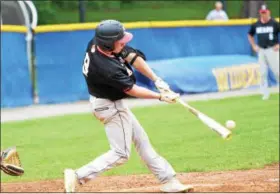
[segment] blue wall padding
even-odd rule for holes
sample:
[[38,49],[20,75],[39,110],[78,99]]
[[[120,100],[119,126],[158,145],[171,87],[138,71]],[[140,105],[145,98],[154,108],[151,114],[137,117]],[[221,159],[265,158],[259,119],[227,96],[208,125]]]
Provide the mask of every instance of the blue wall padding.
[[65,32],[43,33],[36,36],[37,75],[40,103],[55,103],[75,101],[88,98],[85,80],[82,74],[82,66],[85,54],[86,47],[89,40],[93,35],[92,31],[75,31],[73,32]]
[[249,43],[248,45],[247,32],[250,26],[213,26],[209,27],[191,27],[169,28],[140,29],[129,30],[134,34],[135,38],[132,40],[131,45],[143,50],[147,56],[148,60],[153,60],[168,59],[192,56],[217,55],[224,55],[239,54],[250,55],[251,50]]
[[[174,91],[182,94],[193,93],[216,92],[218,91],[217,81],[213,73],[214,68],[215,69],[227,67],[249,66],[253,64],[257,64],[257,60],[255,57],[244,55],[225,55],[223,56],[214,56],[192,57],[165,60],[149,61],[150,66],[156,73],[158,75],[167,82]],[[156,90],[153,83],[138,72],[136,72],[137,79],[139,85],[146,87],[155,91]],[[275,85],[276,83],[274,76],[269,68],[269,85]],[[230,85],[230,82],[227,83]]]
[[26,45],[25,34],[12,32],[1,32],[1,107],[13,107],[24,106],[32,104],[33,100],[32,99],[32,95],[31,80],[29,71],[28,64],[26,49]]

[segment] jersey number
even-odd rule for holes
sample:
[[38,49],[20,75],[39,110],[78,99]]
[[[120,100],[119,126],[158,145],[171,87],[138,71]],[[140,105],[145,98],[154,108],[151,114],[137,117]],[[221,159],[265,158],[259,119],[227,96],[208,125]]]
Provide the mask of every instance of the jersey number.
[[88,71],[90,60],[88,53],[86,53],[86,55],[84,59],[83,70],[82,68],[83,71],[83,73],[86,77],[88,73]]
[[272,33],[269,33],[269,40],[273,40],[273,38],[274,38]]

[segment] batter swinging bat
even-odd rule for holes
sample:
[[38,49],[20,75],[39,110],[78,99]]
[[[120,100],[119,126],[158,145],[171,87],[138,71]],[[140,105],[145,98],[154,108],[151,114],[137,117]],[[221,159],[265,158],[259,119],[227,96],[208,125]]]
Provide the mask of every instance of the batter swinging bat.
[[231,136],[232,135],[230,130],[229,130],[213,119],[204,114],[192,107],[188,104],[186,103],[181,99],[177,99],[177,101],[185,107],[198,118],[206,125],[211,129],[216,132],[224,139],[229,139]]

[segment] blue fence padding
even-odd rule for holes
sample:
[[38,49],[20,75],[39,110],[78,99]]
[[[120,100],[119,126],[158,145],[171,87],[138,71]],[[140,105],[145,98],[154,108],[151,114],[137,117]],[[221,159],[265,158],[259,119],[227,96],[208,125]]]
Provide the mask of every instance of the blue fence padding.
[[[35,47],[36,51],[37,75],[38,92],[40,103],[54,103],[67,102],[88,99],[88,94],[85,81],[82,74],[82,65],[84,57],[84,52],[88,42],[94,35],[94,30],[82,30],[80,31],[58,32],[40,33],[36,35]],[[210,27],[192,27],[131,29],[127,30],[134,34],[134,38],[130,45],[143,51],[146,55],[149,61],[154,60],[171,59],[194,56],[214,55],[212,56],[239,54],[250,55],[251,50],[247,38],[247,32],[250,26],[212,26]],[[204,85],[200,87],[199,92],[210,90],[211,91],[216,90],[210,85]],[[178,63],[178,67],[177,71],[181,72],[181,68],[185,68],[184,64]],[[190,77],[185,77],[184,82],[189,82]],[[150,84],[144,81],[138,84]],[[204,67],[198,71],[206,71]]]
[[[216,92],[218,91],[217,81],[215,77],[212,72],[214,68],[222,68],[226,67],[239,66],[249,64],[257,63],[257,59],[255,57],[243,55],[227,55],[223,56],[213,56],[193,57],[165,60],[149,61],[149,65],[156,73],[158,75],[167,82],[174,91],[183,94],[193,93]],[[153,83],[138,72],[136,72],[136,76],[138,80],[138,84],[142,86],[146,87],[152,90],[156,91]],[[269,68],[269,85],[275,85],[276,83],[274,76]]]
[[33,100],[32,99],[32,93],[30,73],[29,73],[27,57],[26,49],[26,45],[25,34],[21,33],[9,32],[1,32],[1,108],[12,107],[24,106],[32,104]]
[[193,56],[216,55],[232,55],[236,54],[249,55],[251,54],[251,49],[248,41],[247,34],[250,27],[246,25],[244,26],[222,26],[200,27],[189,27],[167,28],[138,29],[130,29],[128,30],[134,34],[134,38],[131,42],[130,45],[140,49],[147,55],[148,60],[152,60],[169,59]]
[[93,36],[93,30],[89,31],[58,32],[48,33],[41,33],[36,35],[36,50],[37,72],[38,93],[41,104],[50,103],[54,103],[69,102],[84,99],[88,99],[88,94],[86,86],[86,83],[82,74],[82,66],[85,54],[85,50],[88,42]]

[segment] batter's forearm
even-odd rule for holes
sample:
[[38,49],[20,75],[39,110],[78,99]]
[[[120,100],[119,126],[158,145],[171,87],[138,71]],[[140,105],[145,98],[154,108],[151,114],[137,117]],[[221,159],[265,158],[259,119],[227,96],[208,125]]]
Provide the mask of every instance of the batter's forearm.
[[[157,77],[155,73],[153,71],[148,65],[145,61],[145,60],[138,56],[134,62],[133,64],[133,68],[134,66],[138,71],[151,80],[154,81],[158,78]],[[134,53],[130,53],[128,57],[125,59],[129,62],[133,59],[136,54]]]
[[154,92],[150,90],[140,86],[138,86],[134,84],[132,88],[128,91],[126,91],[126,95],[127,94],[131,96],[139,98],[154,99],[158,99],[160,98],[160,94],[156,92]]
[[141,57],[137,57],[137,58],[134,63],[134,67],[145,76],[149,78],[150,80],[155,81],[157,78],[156,74],[153,71],[148,65]]

